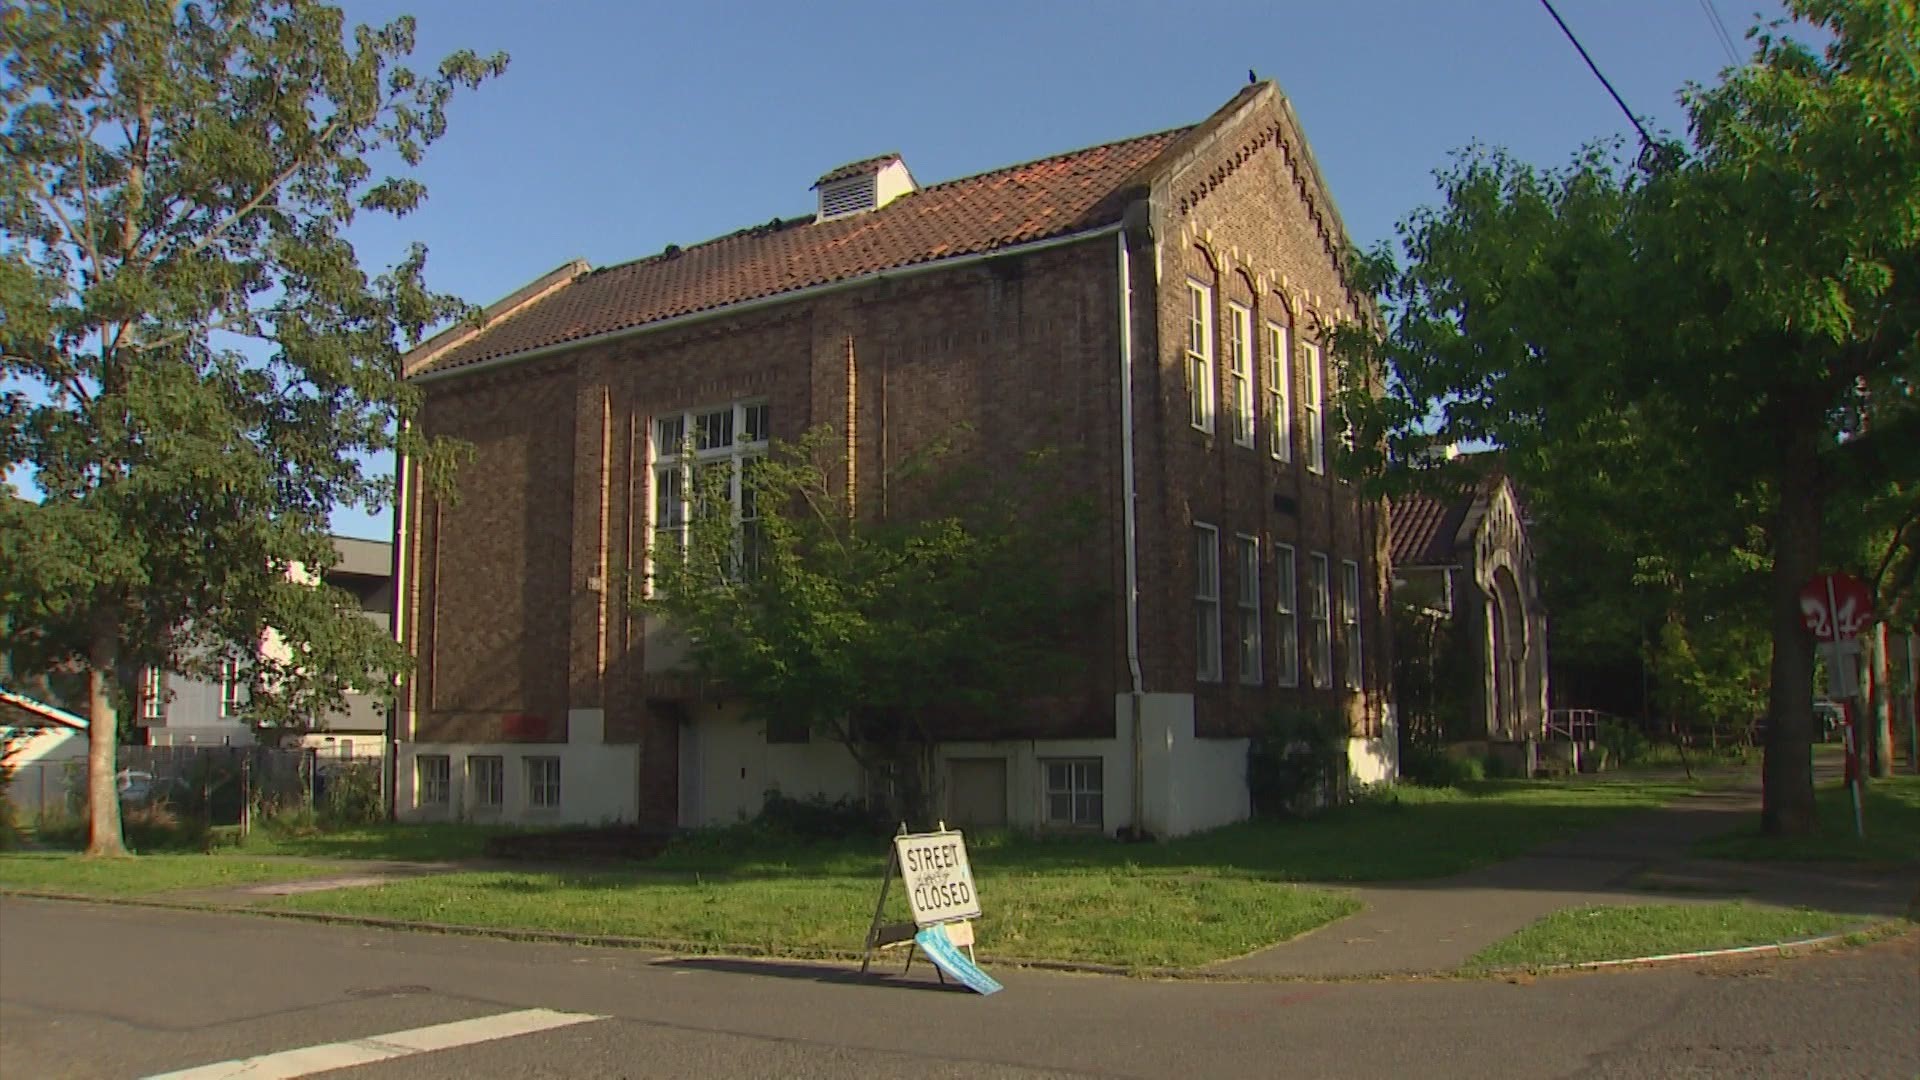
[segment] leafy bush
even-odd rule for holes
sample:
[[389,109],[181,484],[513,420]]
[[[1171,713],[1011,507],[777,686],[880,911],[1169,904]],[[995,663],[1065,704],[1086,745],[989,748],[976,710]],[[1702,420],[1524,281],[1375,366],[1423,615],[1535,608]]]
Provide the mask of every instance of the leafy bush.
[[17,813],[8,791],[13,770],[0,768],[0,851],[10,850],[17,846],[20,840],[17,825]]
[[1345,760],[1346,721],[1338,712],[1328,709],[1281,709],[1269,713],[1263,730],[1249,741],[1247,779],[1254,814],[1265,816],[1305,814],[1322,807],[1336,798],[1339,775]]
[[387,817],[382,782],[382,767],[378,762],[343,764],[326,771],[324,802],[319,809],[320,820],[327,826],[362,825],[383,822]]
[[1511,779],[1517,775],[1517,771],[1510,766],[1505,759],[1496,754],[1489,754],[1473,763],[1482,767],[1482,777],[1488,779]]
[[1652,748],[1652,743],[1636,726],[1620,721],[1609,720],[1601,722],[1597,740],[1601,746],[1607,750],[1610,761],[1617,766],[1630,766],[1644,762]]
[[797,800],[776,791],[769,791],[753,825],[758,831],[807,840],[833,839],[852,836],[885,836],[888,831],[884,821],[863,801],[845,797],[830,801],[820,794]]
[[1400,774],[1410,782],[1429,787],[1456,787],[1486,779],[1487,771],[1484,763],[1479,758],[1464,758],[1450,755],[1441,750],[1422,750],[1402,757]]

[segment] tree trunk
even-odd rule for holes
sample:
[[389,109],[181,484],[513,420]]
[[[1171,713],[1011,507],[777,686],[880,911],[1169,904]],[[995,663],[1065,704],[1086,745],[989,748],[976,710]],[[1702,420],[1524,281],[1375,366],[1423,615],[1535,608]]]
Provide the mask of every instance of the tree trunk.
[[1888,650],[1889,636],[1885,623],[1875,623],[1863,633],[1863,672],[1866,685],[1866,699],[1860,733],[1866,774],[1875,778],[1886,778],[1892,776],[1892,720],[1894,709],[1894,689]]
[[116,782],[118,718],[111,692],[118,656],[117,630],[103,619],[97,621],[89,655],[89,748],[88,771],[89,835],[88,856],[119,857],[129,854],[124,845]]
[[1797,429],[1789,432],[1779,482],[1769,591],[1772,648],[1767,736],[1763,764],[1762,832],[1773,835],[1809,834],[1816,826],[1811,764],[1814,641],[1803,625],[1798,593],[1801,586],[1819,571],[1822,503],[1818,465],[1818,416],[1798,418]]

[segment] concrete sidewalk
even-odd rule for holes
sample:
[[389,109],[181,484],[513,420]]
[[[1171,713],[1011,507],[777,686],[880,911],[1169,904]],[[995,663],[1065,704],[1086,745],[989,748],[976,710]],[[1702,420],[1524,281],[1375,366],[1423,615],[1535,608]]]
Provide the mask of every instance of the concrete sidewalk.
[[1889,874],[1842,867],[1801,864],[1757,864],[1692,859],[1687,852],[1696,841],[1736,829],[1759,812],[1761,797],[1756,786],[1691,794],[1666,807],[1636,815],[1617,824],[1548,845],[1526,856],[1444,879],[1354,887],[1347,890],[1364,904],[1362,912],[1284,943],[1208,968],[1223,973],[1269,976],[1332,977],[1441,972],[1457,969],[1483,948],[1556,911],[1580,906],[1691,903],[1735,899],[1786,906],[1804,906],[1881,918],[1905,915],[1920,897],[1920,867]]

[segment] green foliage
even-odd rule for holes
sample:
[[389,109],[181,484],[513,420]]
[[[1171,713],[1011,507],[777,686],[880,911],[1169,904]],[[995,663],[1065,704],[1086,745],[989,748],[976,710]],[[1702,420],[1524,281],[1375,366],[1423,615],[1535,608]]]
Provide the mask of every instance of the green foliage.
[[[297,726],[354,690],[387,693],[405,655],[341,590],[306,585],[289,568],[329,566],[328,515],[338,505],[382,505],[392,482],[365,469],[368,456],[397,450],[436,467],[450,451],[408,433],[419,395],[401,380],[400,351],[465,307],[426,288],[420,247],[377,278],[362,271],[346,232],[360,213],[403,214],[421,203],[425,189],[409,176],[378,177],[376,167],[414,164],[444,132],[450,97],[503,71],[506,58],[457,52],[426,73],[403,66],[415,43],[412,19],[348,30],[339,9],[306,0],[258,0],[182,5],[106,0],[77,4],[27,1],[1,14],[0,148],[0,472],[22,472],[45,496],[40,504],[0,497],[0,606],[14,663],[39,671],[73,665],[109,680],[145,666],[215,677],[224,661],[239,662],[261,721]],[[95,731],[111,734],[115,718],[95,710]],[[258,648],[270,626],[287,650]]]
[[1384,394],[1353,377],[1340,404],[1362,464],[1376,466],[1386,487],[1449,482],[1450,465],[1419,454],[1438,443],[1494,443],[1533,502],[1560,655],[1653,652],[1668,701],[1702,719],[1747,705],[1765,656],[1775,768],[1768,768],[1768,819],[1784,830],[1810,827],[1811,641],[1800,629],[1792,587],[1826,565],[1851,565],[1876,580],[1881,608],[1899,615],[1912,603],[1920,511],[1920,183],[1920,7],[1860,0],[1792,0],[1789,11],[1828,45],[1820,52],[1773,28],[1759,34],[1756,61],[1685,95],[1692,145],[1672,148],[1650,173],[1627,167],[1619,145],[1594,145],[1561,170],[1540,169],[1497,150],[1472,149],[1439,175],[1444,203],[1415,213],[1399,229],[1403,258],[1387,246],[1354,261],[1354,285],[1383,299],[1385,327],[1350,326],[1335,345],[1351,373],[1382,372]]
[[1401,776],[1409,782],[1430,787],[1459,787],[1484,780],[1488,777],[1487,767],[1481,759],[1450,754],[1441,749],[1419,747],[1409,756],[1404,750],[1400,763]]
[[328,827],[354,826],[376,824],[386,819],[386,809],[382,786],[382,767],[378,763],[365,762],[338,765],[325,771],[325,788],[324,805],[320,813],[321,821]]
[[1634,766],[1648,759],[1653,744],[1638,727],[1630,723],[1614,720],[1601,721],[1596,742],[1607,752],[1610,763],[1616,766]]
[[1468,719],[1477,675],[1473,653],[1459,637],[1459,625],[1445,614],[1397,602],[1393,607],[1394,685],[1399,728],[1399,746],[1403,773],[1409,763],[1441,758],[1447,743],[1470,737]]
[[1263,728],[1248,742],[1247,781],[1254,813],[1264,816],[1303,815],[1320,810],[1339,797],[1339,787],[1346,762],[1347,723],[1336,709],[1275,709],[1267,715]]
[[756,722],[806,727],[845,744],[867,769],[891,779],[897,804],[889,815],[928,824],[930,749],[943,723],[1013,710],[1038,686],[1062,685],[1074,672],[1071,647],[1085,636],[1085,615],[1097,599],[1068,560],[1092,518],[1085,500],[1061,490],[1048,455],[1029,456],[1024,467],[995,475],[938,444],[908,459],[888,480],[902,511],[891,517],[872,517],[853,505],[836,472],[836,441],[829,429],[815,429],[795,444],[779,444],[747,470],[742,503],[758,510],[752,524],[740,523],[726,476],[707,474],[696,484],[694,517],[684,552],[671,547],[655,554],[654,595],[637,606],[660,615],[686,640],[694,670],[742,698]]

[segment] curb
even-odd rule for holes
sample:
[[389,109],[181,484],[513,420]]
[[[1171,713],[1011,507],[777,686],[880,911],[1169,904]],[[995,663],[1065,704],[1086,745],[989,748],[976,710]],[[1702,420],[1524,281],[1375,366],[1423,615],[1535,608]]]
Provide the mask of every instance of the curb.
[[1656,966],[1667,964],[1742,956],[1787,956],[1798,950],[1818,950],[1858,937],[1874,941],[1897,935],[1901,927],[1912,925],[1909,920],[1894,918],[1866,924],[1850,930],[1785,942],[1673,953],[1639,957],[1541,965],[1523,965],[1484,969],[1468,974],[1489,977]]
[[[830,961],[851,965],[862,958],[860,951],[829,949],[783,951],[737,943],[703,943],[613,934],[591,934],[405,920],[286,909],[0,888],[0,896],[53,901],[200,913],[237,914],[329,925],[536,943],[560,944],[656,952],[664,961],[683,956],[763,959],[779,962]],[[1742,955],[1789,955],[1797,950],[1824,948],[1864,934],[1871,941],[1893,936],[1911,920],[1889,919],[1847,931],[1789,942],[1633,958],[1472,970],[1461,968],[1419,972],[1387,972],[1340,975],[1274,975],[1222,972],[1188,968],[1138,967],[1091,962],[984,956],[984,962],[1013,969],[1148,980],[1233,984],[1423,982],[1449,980],[1468,981],[1519,975],[1641,967]]]

